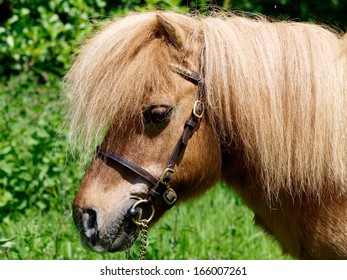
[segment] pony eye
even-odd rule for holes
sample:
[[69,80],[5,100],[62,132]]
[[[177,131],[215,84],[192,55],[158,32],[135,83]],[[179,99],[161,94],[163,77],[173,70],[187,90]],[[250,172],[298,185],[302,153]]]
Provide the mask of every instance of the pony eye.
[[144,123],[147,125],[157,125],[162,124],[169,120],[171,116],[173,107],[166,105],[153,105],[148,108],[148,109],[144,111],[143,115],[144,119]]

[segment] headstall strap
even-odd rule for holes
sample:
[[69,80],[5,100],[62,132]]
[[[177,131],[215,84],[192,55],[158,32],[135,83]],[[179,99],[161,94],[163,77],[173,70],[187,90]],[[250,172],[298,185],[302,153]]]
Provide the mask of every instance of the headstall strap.
[[[173,189],[169,185],[173,178],[175,173],[174,169],[178,162],[183,156],[186,147],[190,139],[199,128],[204,112],[204,99],[205,91],[203,79],[200,74],[180,65],[172,64],[170,66],[172,71],[182,76],[182,77],[198,86],[196,98],[190,117],[187,120],[184,125],[183,131],[170,157],[162,174],[159,179],[141,167],[118,154],[112,151],[107,150],[101,147],[97,147],[96,152],[96,156],[100,156],[118,163],[132,171],[148,182],[151,186],[146,199],[136,202],[130,210],[135,210],[135,206],[144,203],[151,205],[152,209],[152,214],[150,218],[145,220],[148,222],[153,218],[155,206],[165,205],[167,209],[173,207],[177,199],[177,195]],[[133,221],[137,224],[140,222],[133,218]]]

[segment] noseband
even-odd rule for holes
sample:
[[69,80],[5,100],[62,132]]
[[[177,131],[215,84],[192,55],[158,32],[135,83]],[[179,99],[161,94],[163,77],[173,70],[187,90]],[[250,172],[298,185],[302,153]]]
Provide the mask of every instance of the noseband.
[[103,157],[119,164],[136,174],[149,183],[150,189],[147,195],[146,199],[135,202],[133,206],[129,209],[128,214],[136,225],[141,225],[141,221],[136,220],[137,214],[137,207],[141,204],[146,204],[151,206],[151,216],[145,219],[149,222],[153,218],[156,206],[165,205],[167,210],[174,206],[177,199],[177,193],[169,186],[175,174],[175,167],[180,159],[183,157],[186,147],[191,137],[199,128],[204,112],[204,99],[205,91],[203,79],[200,74],[178,65],[172,63],[171,67],[173,71],[181,76],[188,81],[198,86],[196,97],[190,116],[187,120],[184,125],[183,131],[168,161],[164,170],[159,178],[157,178],[147,171],[138,165],[128,160],[121,155],[109,150],[103,148],[99,146],[96,151],[96,156]]

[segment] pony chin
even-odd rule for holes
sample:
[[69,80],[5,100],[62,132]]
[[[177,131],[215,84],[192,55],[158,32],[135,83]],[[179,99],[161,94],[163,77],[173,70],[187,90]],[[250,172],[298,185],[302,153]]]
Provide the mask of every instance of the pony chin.
[[110,244],[107,251],[110,252],[114,252],[123,251],[129,248],[133,245],[137,238],[139,234],[140,230],[133,222],[128,219],[121,224],[120,230],[119,228],[116,236]]

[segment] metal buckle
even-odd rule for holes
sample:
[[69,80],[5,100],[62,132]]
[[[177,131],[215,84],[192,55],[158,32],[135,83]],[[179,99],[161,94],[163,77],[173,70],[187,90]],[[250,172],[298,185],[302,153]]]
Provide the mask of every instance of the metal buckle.
[[[176,201],[177,200],[177,196],[176,192],[171,188],[169,188],[164,192],[163,197],[163,199],[168,206],[173,206],[173,205]],[[171,197],[170,198],[170,193],[173,196]]]
[[170,65],[174,72],[175,72],[189,78],[190,77],[192,76],[192,72],[191,70],[180,65],[175,64],[171,63]]
[[[151,214],[149,218],[148,219],[140,219],[139,221],[134,218],[132,218],[132,220],[136,225],[141,226],[142,226],[142,222],[145,220],[146,220],[147,223],[151,221],[154,216],[155,212],[155,209],[153,204],[151,204],[152,213]],[[134,204],[131,208],[132,209],[136,209],[137,206],[142,203],[144,204],[148,203],[148,200],[140,200],[135,203]]]
[[[174,176],[175,171],[173,170],[175,169],[170,168],[166,168],[161,176],[159,180],[159,182],[165,185],[168,185],[170,183]],[[165,181],[166,177],[168,173],[172,173],[172,174],[168,181]]]
[[[193,107],[193,114],[196,118],[201,119],[203,117],[204,111],[204,103],[202,101],[198,100],[196,100]],[[201,110],[200,114],[199,112],[199,107]]]

